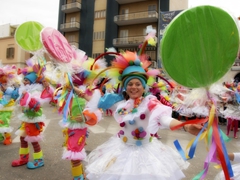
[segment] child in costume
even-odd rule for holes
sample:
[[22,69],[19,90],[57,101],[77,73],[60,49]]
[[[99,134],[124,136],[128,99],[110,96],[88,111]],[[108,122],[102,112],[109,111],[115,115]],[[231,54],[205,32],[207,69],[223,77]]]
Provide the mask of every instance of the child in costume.
[[[84,161],[86,157],[87,156],[85,150],[86,139],[88,135],[87,127],[95,125],[97,122],[97,120],[95,116],[92,120],[88,110],[83,112],[83,110],[85,107],[85,99],[79,97],[74,95],[74,96],[71,103],[68,117],[66,121],[63,119],[60,123],[61,127],[63,127],[63,133],[65,138],[65,142],[63,144],[64,148],[64,152],[63,153],[62,158],[71,161],[71,167],[72,175],[74,180],[83,180],[85,177],[84,169],[82,163],[83,159]],[[87,120],[86,117],[90,117]],[[99,113],[101,113],[100,110]]]
[[[101,69],[96,69],[94,66],[92,70],[90,70],[90,66],[94,61],[93,59],[85,61],[85,57],[83,56],[84,61],[78,65],[82,68],[75,68],[77,69],[71,78],[73,84],[77,88],[73,89],[71,84],[67,82],[64,87],[60,88],[55,92],[57,98],[58,96],[59,113],[63,114],[63,118],[60,122],[60,125],[63,129],[63,133],[65,138],[65,142],[63,144],[64,150],[62,158],[71,161],[71,167],[72,175],[74,180],[81,180],[85,179],[85,175],[83,166],[81,161],[85,160],[87,155],[84,148],[86,143],[86,139],[88,135],[88,126],[94,126],[97,122],[98,116],[101,116],[101,111],[97,108],[97,104],[95,102],[95,107],[91,109],[86,107],[86,100],[79,96],[79,91],[84,92],[87,94],[91,94],[93,89],[89,89],[89,86],[92,74],[97,72]],[[102,66],[96,63],[96,67],[100,67]],[[91,83],[91,88],[95,87]],[[93,115],[92,111],[96,112]],[[87,99],[87,96],[84,97]]]
[[240,119],[239,105],[238,100],[239,92],[238,87],[240,90],[240,84],[239,87],[237,83],[225,83],[224,85],[229,89],[228,93],[225,95],[226,109],[222,110],[221,112],[223,115],[226,120],[227,118],[227,133],[226,131],[227,136],[229,136],[231,128],[233,128],[233,133],[234,133],[233,137],[237,139],[238,124]]
[[[19,159],[12,161],[12,167],[16,167],[21,166],[27,164],[27,168],[31,169],[35,169],[44,166],[43,155],[41,147],[39,143],[42,139],[41,133],[43,129],[45,117],[42,111],[42,108],[40,102],[40,94],[43,88],[41,84],[36,83],[38,77],[35,72],[30,72],[25,75],[23,81],[23,85],[19,89],[20,98],[18,100],[19,104],[22,108],[22,113],[17,117],[21,120],[21,124],[19,128],[15,134],[20,136],[20,140]],[[33,156],[34,161],[29,163],[29,143],[31,143],[34,151]]]
[[41,99],[44,99],[44,101],[48,102],[50,105],[56,107],[57,105],[57,99],[54,98],[54,92],[56,89],[61,87],[61,82],[62,84],[64,80],[61,79],[64,78],[60,76],[63,74],[59,69],[55,68],[53,64],[48,63],[48,67],[47,65],[43,73],[43,78],[41,82],[43,86],[43,90],[41,94]]
[[[137,54],[132,52],[128,52],[117,55],[112,64],[112,71],[121,73],[115,77],[120,79],[125,94],[120,93],[116,94],[106,94],[99,99],[100,92],[96,90],[89,100],[88,104],[89,108],[94,102],[98,101],[98,108],[105,110],[110,108],[113,112],[113,117],[119,125],[121,129],[117,134],[91,152],[88,156],[86,170],[88,180],[113,180],[117,179],[126,180],[132,179],[145,180],[162,179],[175,180],[185,178],[182,170],[187,168],[189,163],[184,161],[179,154],[168,146],[150,135],[154,134],[160,129],[166,128],[170,129],[177,125],[181,125],[181,122],[172,118],[172,108],[164,105],[158,101],[156,97],[150,94],[146,94],[148,77],[155,75],[158,71],[148,69],[149,63],[144,55],[137,56]],[[199,132],[202,127],[201,125],[191,125],[189,124],[184,126],[187,131],[195,135]],[[80,96],[83,97],[84,93],[79,92]]]
[[16,68],[8,66],[3,66],[5,67],[1,68],[2,73],[0,76],[0,91],[1,95],[0,100],[0,141],[4,141],[3,142],[4,145],[8,145],[12,143],[11,137],[11,133],[13,129],[10,125],[10,121],[15,107],[15,101],[18,97],[19,96],[17,88],[11,87],[14,80],[12,79],[16,78]]
[[14,110],[15,105],[15,101],[18,96],[18,91],[12,87],[7,87],[6,90],[3,86],[5,85],[1,85],[2,93],[3,93],[2,98],[0,101],[0,133],[4,133],[4,136],[5,138],[3,142],[4,145],[8,145],[12,143],[11,136],[10,132],[12,131],[12,127],[10,125],[10,120],[12,116],[12,114]]
[[58,101],[54,100],[53,93],[54,95],[54,89],[49,82],[50,82],[49,78],[44,77],[44,78],[41,83],[42,83],[43,87],[43,90],[41,94],[40,98],[43,99],[50,104],[50,105],[55,106],[57,102]]
[[[110,85],[110,87],[108,86],[103,86],[106,88],[106,92],[104,93],[113,93],[113,91]],[[107,117],[108,116],[112,116],[112,110],[111,109],[107,109],[106,112]]]

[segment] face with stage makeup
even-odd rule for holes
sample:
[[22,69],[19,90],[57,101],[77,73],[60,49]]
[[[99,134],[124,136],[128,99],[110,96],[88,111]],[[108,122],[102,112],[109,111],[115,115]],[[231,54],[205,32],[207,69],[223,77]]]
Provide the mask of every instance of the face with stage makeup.
[[126,88],[126,92],[130,98],[130,99],[134,99],[138,98],[142,96],[144,92],[144,88],[141,81],[137,78],[134,78],[130,80],[127,84]]

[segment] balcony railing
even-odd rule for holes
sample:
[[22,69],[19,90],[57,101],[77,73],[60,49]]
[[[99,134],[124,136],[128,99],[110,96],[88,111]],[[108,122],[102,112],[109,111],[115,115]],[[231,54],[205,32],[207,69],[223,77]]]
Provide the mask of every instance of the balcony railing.
[[119,4],[123,4],[132,3],[144,1],[147,1],[145,0],[116,0]]
[[61,10],[65,13],[70,13],[77,12],[81,10],[81,4],[78,2],[73,2],[75,3],[71,3],[63,5],[62,4]]
[[138,46],[142,43],[143,43],[145,36],[133,36],[135,37],[131,37],[117,38],[113,39],[113,45],[116,47],[131,47]]
[[80,28],[80,23],[78,22],[72,22],[68,23],[65,23],[60,25],[60,30],[63,32],[67,32],[78,31]]
[[128,25],[135,24],[150,23],[157,22],[158,20],[158,13],[155,11],[147,11],[143,12],[131,13],[127,14],[119,15],[114,16],[114,21],[117,25],[121,26],[122,25]]

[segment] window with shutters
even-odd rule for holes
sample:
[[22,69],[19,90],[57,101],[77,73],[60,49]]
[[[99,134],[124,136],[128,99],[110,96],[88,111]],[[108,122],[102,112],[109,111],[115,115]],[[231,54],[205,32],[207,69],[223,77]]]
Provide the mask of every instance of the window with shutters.
[[14,50],[16,50],[12,47],[8,48],[7,47],[6,58],[9,59],[13,59],[14,57]]
[[101,31],[99,32],[94,32],[93,35],[93,40],[101,40],[105,39],[105,31]]
[[104,18],[106,17],[106,11],[104,10],[100,11],[95,11],[95,19]]

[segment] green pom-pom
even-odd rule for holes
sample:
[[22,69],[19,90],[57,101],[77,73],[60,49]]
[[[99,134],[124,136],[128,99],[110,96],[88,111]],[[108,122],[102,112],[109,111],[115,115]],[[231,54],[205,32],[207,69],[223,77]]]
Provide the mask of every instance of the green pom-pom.
[[134,65],[134,61],[130,60],[132,61],[129,61],[129,65],[131,66]]
[[132,113],[136,113],[137,112],[137,108],[133,108],[135,109],[132,109]]
[[152,142],[153,138],[151,136],[149,139],[149,142]]

